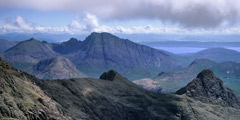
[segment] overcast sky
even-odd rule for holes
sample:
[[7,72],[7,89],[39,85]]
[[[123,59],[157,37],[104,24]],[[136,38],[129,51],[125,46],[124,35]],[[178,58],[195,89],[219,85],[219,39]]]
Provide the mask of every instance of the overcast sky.
[[93,31],[100,32],[123,33],[129,34],[136,33],[157,33],[192,34],[240,34],[240,0],[0,0],[0,33],[7,33],[15,32],[26,33],[39,33],[37,32],[46,33],[62,33],[77,34],[88,33]]

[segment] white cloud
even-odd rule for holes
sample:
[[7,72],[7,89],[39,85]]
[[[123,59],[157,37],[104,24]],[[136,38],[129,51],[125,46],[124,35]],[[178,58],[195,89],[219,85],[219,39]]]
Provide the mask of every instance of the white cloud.
[[[63,11],[68,11],[76,13],[80,13],[83,11],[87,11],[97,16],[102,19],[107,20],[124,20],[144,18],[145,19],[157,19],[163,22],[169,22],[174,24],[178,24],[181,26],[193,28],[213,28],[221,26],[230,26],[240,22],[240,1],[238,0],[37,0],[0,0],[0,7],[9,7],[28,8],[46,11],[58,10]],[[94,23],[95,24],[90,24],[89,28],[94,27],[90,25],[98,25]],[[94,19],[90,14],[90,19]]]
[[17,16],[15,24],[17,24],[15,25],[21,29],[25,30],[30,31],[34,29],[33,27],[33,23],[29,22],[26,22],[21,16]]
[[86,13],[84,17],[83,17],[78,20],[77,19],[73,20],[72,21],[68,26],[57,27],[45,26],[41,26],[33,23],[26,20],[20,16],[16,17],[15,21],[11,22],[7,21],[3,22],[0,21],[0,33],[10,33],[14,32],[23,33],[63,33],[76,34],[80,34],[92,32],[103,32],[116,33],[131,34],[135,33],[144,34],[157,34],[161,33],[174,34],[240,34],[240,28],[238,27],[230,27],[228,28],[224,27],[216,29],[207,29],[199,28],[189,29],[178,27],[156,26],[149,25],[129,27],[117,26],[112,27],[104,25],[100,25],[96,16],[92,14],[88,13]]
[[91,31],[92,31],[99,27],[99,25],[97,17],[95,15],[88,13],[87,12],[84,18],[83,17],[83,22],[87,23],[86,24],[87,29]]

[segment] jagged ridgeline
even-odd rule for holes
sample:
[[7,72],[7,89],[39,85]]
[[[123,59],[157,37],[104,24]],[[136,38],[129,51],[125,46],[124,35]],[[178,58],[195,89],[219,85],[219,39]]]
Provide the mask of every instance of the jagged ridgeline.
[[[140,78],[151,77],[155,75],[160,71],[166,71],[177,70],[186,66],[186,62],[185,58],[165,51],[159,50],[143,45],[138,44],[126,39],[122,39],[113,35],[109,33],[95,33],[95,32],[90,35],[83,41],[72,38],[69,41],[58,44],[55,43],[41,42],[33,38],[19,43],[15,46],[10,48],[4,52],[5,60],[15,67],[24,71],[31,73],[34,68],[37,68],[32,66],[39,66],[40,64],[43,66],[47,66],[48,64],[45,61],[50,58],[58,57],[60,56],[70,60],[77,69],[81,72],[88,76],[93,77],[98,77],[102,73],[111,69],[114,69],[125,76],[132,80]],[[41,76],[36,74],[45,74],[40,72],[48,71],[46,70],[43,71],[37,71],[38,73],[34,72],[37,77],[40,76],[39,78],[45,78]],[[46,79],[56,78],[58,77],[46,77]],[[62,76],[57,78],[63,78]],[[46,63],[46,65],[42,64]],[[50,71],[51,69],[47,70]]]
[[[0,59],[0,97],[0,119],[42,120],[63,120],[67,119],[76,120],[127,120],[159,120],[163,119],[176,120],[216,120],[227,119],[238,120],[240,117],[239,102],[232,92],[222,84],[221,80],[216,78],[211,71],[207,70],[200,73],[197,78],[186,87],[181,89],[177,93],[182,95],[174,95],[160,94],[146,90],[134,84],[113,70],[102,74],[99,79],[87,78],[64,80],[40,80],[26,73],[19,71]],[[199,87],[192,87],[195,83]],[[199,95],[195,95],[196,92],[201,94]],[[214,100],[218,100],[218,102],[214,102]]]

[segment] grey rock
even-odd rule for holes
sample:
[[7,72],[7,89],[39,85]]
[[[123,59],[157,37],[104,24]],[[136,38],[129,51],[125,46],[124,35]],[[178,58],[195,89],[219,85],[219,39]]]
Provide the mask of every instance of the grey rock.
[[107,72],[104,72],[100,77],[100,79],[113,81],[115,78],[115,77],[119,75],[116,71],[112,70],[111,70]]
[[237,108],[240,108],[240,103],[237,97],[233,94],[232,90],[224,86],[222,81],[214,75],[214,74],[211,70],[207,69],[198,74],[197,78],[196,78],[185,87],[177,91],[176,94],[183,95],[181,94],[186,94],[186,95],[195,99],[201,101],[205,103],[210,103],[212,104]]

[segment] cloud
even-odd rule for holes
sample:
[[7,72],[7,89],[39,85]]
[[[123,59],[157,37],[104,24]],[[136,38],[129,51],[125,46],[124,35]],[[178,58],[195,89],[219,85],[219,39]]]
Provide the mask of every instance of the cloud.
[[96,16],[92,14],[86,12],[85,16],[79,19],[75,19],[67,26],[56,27],[46,26],[42,26],[32,22],[26,20],[20,16],[16,16],[15,21],[12,21],[12,17],[7,19],[11,19],[4,22],[0,22],[0,33],[11,33],[15,32],[20,33],[48,33],[61,34],[65,33],[72,34],[88,34],[91,32],[107,32],[112,33],[133,34],[157,34],[161,33],[174,34],[240,34],[240,28],[238,27],[225,28],[213,29],[205,29],[201,28],[187,29],[183,27],[178,27],[156,26],[149,25],[141,26],[136,26],[130,27],[116,26],[112,27],[105,25],[100,25]]
[[30,31],[33,30],[33,23],[29,22],[26,22],[21,16],[17,16],[15,24],[16,26],[24,30]]
[[[32,22],[30,22],[26,20],[20,16],[17,16],[14,22],[10,21],[0,22],[1,23],[0,26],[0,33],[11,33],[15,32],[20,33],[39,33],[37,32],[45,33],[49,32],[54,33],[71,33],[71,32],[68,27],[51,27],[41,26],[36,24]],[[9,17],[8,19],[10,19]]]
[[86,26],[88,30],[93,31],[95,31],[93,30],[99,27],[99,25],[98,20],[96,16],[92,14],[88,13],[86,13],[85,17],[81,20],[86,23]]
[[[234,25],[239,23],[240,19],[240,6],[239,8],[240,0],[213,0],[215,1],[207,0],[86,0],[50,0],[52,1],[46,0],[35,1],[31,0],[2,0],[0,3],[0,7],[9,7],[28,8],[46,11],[56,10],[67,11],[78,13],[85,11],[89,12],[104,20],[118,20],[141,19],[157,19],[167,24],[167,23],[176,24],[184,27],[195,28],[214,28],[224,26],[229,26]],[[91,21],[94,22],[89,24],[88,28],[96,27],[97,25],[96,21]],[[95,18],[89,14],[89,19],[93,20]]]

